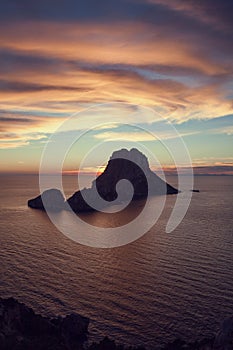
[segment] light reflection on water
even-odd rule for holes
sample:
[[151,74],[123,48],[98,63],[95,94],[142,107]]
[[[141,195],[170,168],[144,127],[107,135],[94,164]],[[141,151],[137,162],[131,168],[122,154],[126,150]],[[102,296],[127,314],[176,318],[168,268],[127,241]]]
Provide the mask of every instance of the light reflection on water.
[[[167,196],[165,209],[157,224],[144,236],[134,243],[114,249],[96,249],[79,245],[73,242],[60,233],[52,224],[45,213],[27,208],[26,200],[38,195],[37,176],[23,176],[7,177],[1,176],[2,187],[0,204],[1,276],[0,293],[2,297],[13,296],[31,306],[38,312],[45,314],[64,314],[75,311],[91,318],[90,335],[93,340],[107,334],[120,342],[131,344],[144,344],[149,348],[162,342],[166,342],[180,336],[189,340],[208,336],[214,332],[222,319],[232,314],[233,305],[233,235],[231,222],[233,182],[231,177],[196,177],[196,188],[200,188],[201,193],[194,193],[190,209],[181,225],[171,234],[165,234],[166,223],[174,204],[175,196]],[[137,214],[143,206],[143,201],[137,201],[121,213],[112,215],[100,213],[82,215],[82,219],[94,225],[102,226],[109,225],[116,226],[125,223]],[[75,177],[65,176],[64,182],[67,197],[75,191]],[[64,212],[59,214],[61,222],[68,213]],[[176,181],[170,177],[170,182]]]

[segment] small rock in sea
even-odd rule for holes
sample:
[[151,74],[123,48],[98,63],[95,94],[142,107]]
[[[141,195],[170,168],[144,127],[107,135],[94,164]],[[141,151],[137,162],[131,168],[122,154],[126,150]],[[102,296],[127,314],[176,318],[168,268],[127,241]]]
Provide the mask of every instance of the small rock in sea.
[[63,195],[60,190],[56,189],[50,189],[45,191],[40,195],[35,198],[28,200],[28,205],[30,208],[37,209],[45,210],[45,206],[47,210],[54,211],[59,211],[65,208],[65,199]]

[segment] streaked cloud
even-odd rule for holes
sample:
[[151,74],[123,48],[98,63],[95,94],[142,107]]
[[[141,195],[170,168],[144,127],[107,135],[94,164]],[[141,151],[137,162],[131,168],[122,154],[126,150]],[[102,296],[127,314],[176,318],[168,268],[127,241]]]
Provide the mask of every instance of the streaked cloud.
[[155,141],[155,139],[154,135],[148,133],[138,132],[114,132],[108,131],[110,132],[104,132],[95,135],[95,138],[102,139],[108,141],[120,140],[131,141],[139,142],[142,141]]
[[108,141],[121,140],[133,142],[154,142],[160,140],[164,140],[191,135],[198,133],[195,131],[176,135],[176,134],[171,132],[169,133],[154,132],[153,134],[151,133],[141,131],[123,132],[118,132],[110,131],[108,132],[104,132],[97,134],[94,136],[95,138]]
[[221,29],[226,30],[232,27],[232,21],[231,14],[233,10],[233,6],[231,1],[209,0],[205,1],[199,0],[188,0],[184,1],[180,0],[146,0],[148,3],[165,6],[175,11],[183,13],[189,17],[196,19],[197,21],[201,21],[205,23]]
[[[0,37],[0,141],[2,149],[19,148],[29,149],[34,142],[40,144],[69,116],[95,105],[92,118],[100,121],[104,108],[97,105],[119,102],[109,110],[109,127],[100,126],[94,138],[101,140],[121,137],[125,140],[152,141],[150,136],[139,132],[129,133],[118,132],[114,123],[122,118],[125,122],[152,123],[156,121],[155,115],[137,107],[141,105],[153,109],[157,116],[173,122],[183,136],[190,137],[190,144],[194,147],[193,137],[200,141],[204,133],[212,143],[212,136],[221,137],[222,147],[229,148],[229,138],[232,134],[232,129],[223,117],[233,114],[233,96],[232,92],[233,70],[233,50],[232,5],[230,1],[210,0],[205,1],[157,0],[101,0],[97,2],[69,0],[56,2],[52,0],[28,3],[10,0],[0,4],[0,31],[5,34]],[[86,113],[82,112],[79,125],[74,125],[74,129],[84,129]],[[170,138],[164,134],[160,138]]]

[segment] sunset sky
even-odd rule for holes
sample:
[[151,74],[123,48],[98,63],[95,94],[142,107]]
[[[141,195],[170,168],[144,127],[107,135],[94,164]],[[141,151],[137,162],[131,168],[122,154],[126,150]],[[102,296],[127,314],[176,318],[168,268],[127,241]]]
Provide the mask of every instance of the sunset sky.
[[[86,112],[94,120],[105,116],[110,124],[93,131],[70,153],[64,171],[74,171],[78,166],[81,158],[90,147],[101,141],[107,141],[102,152],[106,155],[117,147],[116,140],[121,139],[123,147],[132,146],[134,141],[140,142],[153,153],[158,153],[162,164],[166,167],[172,166],[171,161],[162,148],[159,140],[153,139],[140,129],[113,123],[121,119],[130,124],[136,123],[143,128],[149,125],[160,138],[169,139],[172,135],[160,133],[158,113],[161,117],[164,123],[171,121],[183,138],[189,150],[193,164],[199,172],[214,173],[233,173],[233,23],[232,19],[233,2],[226,0],[92,0],[56,0],[26,1],[7,0],[0,3],[0,113],[1,172],[38,172],[42,151],[48,139],[58,126],[73,114],[85,110],[80,115],[80,121],[71,132],[82,130]],[[89,166],[89,170],[101,164],[102,158],[97,156]]]

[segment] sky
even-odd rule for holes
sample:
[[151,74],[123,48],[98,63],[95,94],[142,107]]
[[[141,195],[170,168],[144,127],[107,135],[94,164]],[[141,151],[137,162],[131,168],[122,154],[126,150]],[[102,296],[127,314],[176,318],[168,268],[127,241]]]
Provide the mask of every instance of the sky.
[[[75,172],[81,165],[82,159],[92,149],[91,157],[80,170],[88,172],[103,166],[114,149],[136,147],[156,156],[163,167],[172,169],[174,162],[170,153],[164,147],[163,140],[171,140],[170,146],[175,154],[174,136],[166,125],[172,124],[182,138],[189,151],[193,165],[198,173],[216,173],[233,174],[233,23],[232,19],[233,2],[229,0],[84,0],[57,0],[25,1],[9,0],[0,2],[0,172],[29,173],[38,172],[44,148],[55,131],[73,115],[78,115],[71,129],[59,134],[70,138],[75,131],[78,135],[98,122],[105,124],[88,132],[70,149],[64,162],[64,172]],[[155,137],[148,133],[148,128]]]

